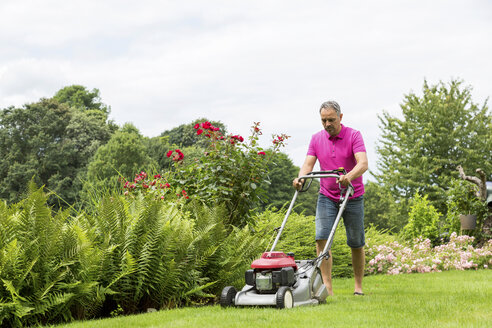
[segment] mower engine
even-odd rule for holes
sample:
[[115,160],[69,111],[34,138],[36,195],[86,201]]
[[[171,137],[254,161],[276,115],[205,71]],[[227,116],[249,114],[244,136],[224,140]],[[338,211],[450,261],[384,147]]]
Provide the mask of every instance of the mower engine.
[[279,287],[284,286],[292,287],[295,283],[295,272],[297,269],[297,265],[294,259],[294,254],[290,253],[286,254],[282,252],[272,251],[274,252],[265,252],[260,259],[255,260],[251,265],[251,269],[246,271],[245,276],[246,284],[254,287],[260,293],[264,293],[268,294],[272,293],[276,293]]

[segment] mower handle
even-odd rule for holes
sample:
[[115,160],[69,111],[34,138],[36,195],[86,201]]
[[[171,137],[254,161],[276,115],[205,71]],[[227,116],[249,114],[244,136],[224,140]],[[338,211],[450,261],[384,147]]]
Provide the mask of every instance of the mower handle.
[[[272,246],[270,251],[273,252],[277,244],[282,233],[288,218],[293,208],[295,202],[299,193],[299,192],[308,190],[314,178],[336,178],[347,173],[344,168],[340,168],[336,170],[326,171],[321,171],[311,172],[304,176],[299,177],[298,179],[310,179],[308,186],[304,189],[304,182],[302,187],[300,191],[296,189],[294,196],[287,211],[281,226],[279,230],[275,240]],[[342,189],[341,193],[340,202],[342,205],[341,213],[345,207],[349,197],[354,194],[354,189],[352,184],[350,183],[346,190],[344,195]],[[341,216],[340,209],[338,216]]]
[[[336,170],[322,171],[315,171],[308,173],[305,175],[298,178],[299,180],[303,180],[310,179],[306,187],[305,181],[303,182],[302,187],[299,191],[300,192],[306,192],[310,187],[314,178],[337,178],[342,175],[346,175],[347,174],[346,170],[342,167]],[[350,182],[349,185],[350,186],[352,190],[354,190],[353,186]]]

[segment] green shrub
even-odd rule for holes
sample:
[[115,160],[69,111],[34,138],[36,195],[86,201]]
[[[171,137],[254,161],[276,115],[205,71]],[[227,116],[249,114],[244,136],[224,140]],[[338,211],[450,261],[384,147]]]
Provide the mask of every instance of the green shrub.
[[438,241],[439,233],[439,218],[441,215],[428,200],[426,195],[422,197],[417,191],[411,203],[411,209],[409,215],[409,221],[400,233],[402,237],[407,240],[412,240],[421,237],[425,239],[427,238],[435,243]]

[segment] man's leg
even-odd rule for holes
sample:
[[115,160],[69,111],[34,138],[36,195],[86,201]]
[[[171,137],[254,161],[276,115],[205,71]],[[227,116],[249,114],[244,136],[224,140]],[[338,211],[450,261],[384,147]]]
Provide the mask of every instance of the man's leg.
[[[333,295],[332,282],[331,272],[332,270],[332,262],[331,251],[329,251],[330,256],[329,259],[323,259],[320,266],[322,278],[325,285],[327,289],[329,295],[331,296]],[[323,250],[326,244],[326,240],[317,240],[316,243],[317,255],[319,255]]]
[[[338,212],[338,203],[321,194],[320,194],[318,198],[315,221],[316,225],[316,247],[318,256],[322,252],[326,244],[328,238],[333,227],[336,216]],[[331,250],[329,259],[323,259],[320,266],[322,276],[329,295],[333,295],[331,271],[332,271],[332,265]]]
[[351,248],[352,256],[352,264],[355,283],[354,292],[358,293],[362,293],[362,282],[364,274],[365,260],[365,256],[364,249],[365,241],[364,224],[363,220],[364,216],[364,205],[363,198],[362,196],[349,201],[344,212],[344,223],[346,228],[347,238],[347,245]]
[[365,260],[365,256],[364,247],[360,248],[351,248],[352,254],[352,263],[354,274],[355,283],[355,287],[354,292],[360,293],[364,292],[362,290],[362,282],[364,274]]

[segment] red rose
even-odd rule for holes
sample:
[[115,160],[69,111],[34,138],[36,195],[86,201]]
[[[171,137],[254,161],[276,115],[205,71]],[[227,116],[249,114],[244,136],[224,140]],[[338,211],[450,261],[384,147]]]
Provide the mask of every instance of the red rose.
[[194,129],[198,129],[199,128],[199,124],[197,124],[199,123],[195,124]]
[[168,158],[171,157],[171,156],[173,152],[172,150],[169,150],[166,155]]
[[203,130],[202,129],[198,129],[197,131],[197,135],[199,135],[203,133]]
[[262,151],[258,152],[258,155],[266,155],[266,153]]

